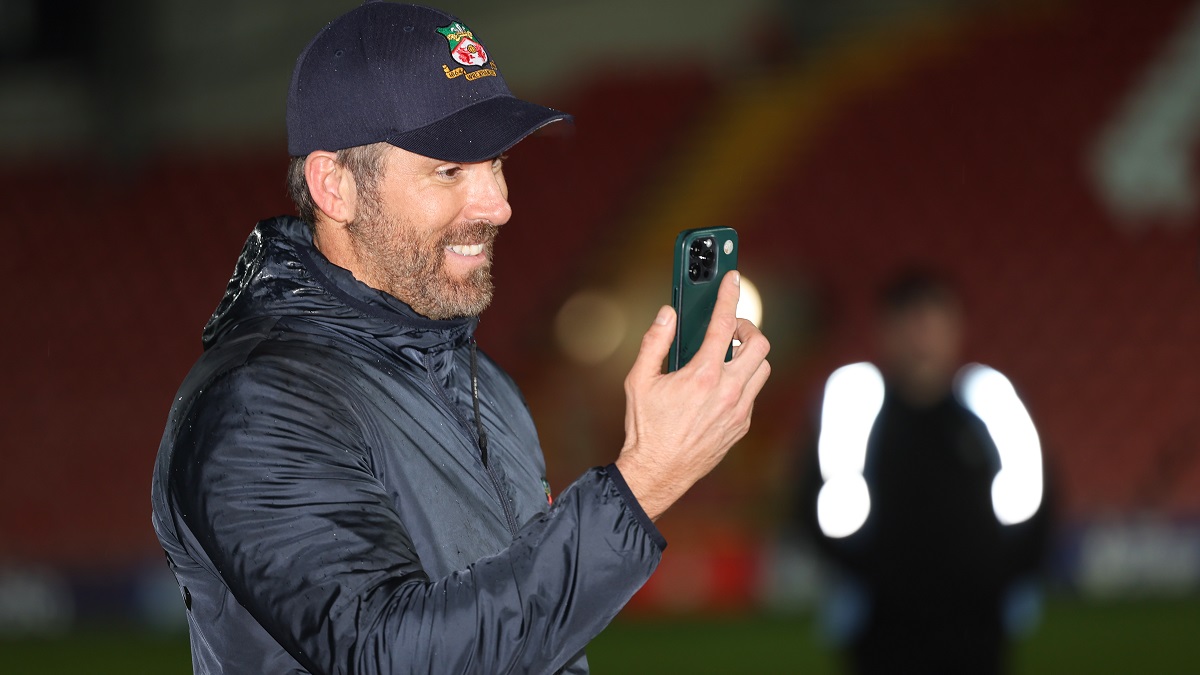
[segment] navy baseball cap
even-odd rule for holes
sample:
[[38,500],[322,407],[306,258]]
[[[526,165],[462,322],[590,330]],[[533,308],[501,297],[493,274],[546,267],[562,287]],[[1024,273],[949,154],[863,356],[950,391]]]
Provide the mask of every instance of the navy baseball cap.
[[445,161],[472,162],[493,159],[536,130],[555,121],[572,119],[571,115],[516,98],[509,90],[490,53],[463,22],[437,9],[377,0],[370,0],[329,23],[301,52],[294,69],[287,102],[288,154],[299,158],[317,150],[334,151],[383,141],[418,154]]

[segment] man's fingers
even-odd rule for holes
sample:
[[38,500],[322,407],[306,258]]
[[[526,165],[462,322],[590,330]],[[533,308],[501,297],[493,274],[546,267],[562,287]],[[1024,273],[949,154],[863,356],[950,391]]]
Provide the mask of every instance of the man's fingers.
[[674,339],[676,318],[674,310],[669,306],[662,306],[654,322],[645,334],[642,340],[638,355],[629,373],[631,379],[642,379],[661,374],[663,361],[666,357],[669,351],[671,343]]
[[710,360],[719,359],[723,362],[736,328],[736,309],[740,294],[740,273],[736,270],[731,270],[722,278],[714,308],[706,331],[704,340],[694,359],[699,360]]
[[737,319],[737,325],[734,335],[741,343],[735,353],[733,360],[727,365],[733,371],[746,379],[754,374],[764,361],[770,350],[770,343],[753,323],[745,319]]
[[746,343],[751,341],[754,337],[762,335],[761,331],[754,323],[747,319],[737,317],[735,325],[733,337],[741,343]]
[[759,363],[757,368],[746,385],[743,390],[743,397],[749,397],[751,401],[756,399],[761,390],[765,385],[771,373],[771,367],[768,361],[764,360]]

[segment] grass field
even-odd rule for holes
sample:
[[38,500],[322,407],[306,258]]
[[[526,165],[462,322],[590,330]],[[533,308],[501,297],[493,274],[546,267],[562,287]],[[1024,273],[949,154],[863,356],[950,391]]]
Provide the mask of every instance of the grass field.
[[[594,641],[589,651],[593,672],[600,674],[712,674],[835,673],[835,661],[816,638],[808,617],[737,617],[673,619],[619,619]],[[1166,675],[1200,673],[1200,599],[1089,604],[1072,600],[1051,601],[1040,629],[1017,647],[1014,674],[1143,674]],[[109,627],[85,629],[61,638],[0,639],[0,674],[170,675],[191,673],[186,636],[175,634],[163,635]]]

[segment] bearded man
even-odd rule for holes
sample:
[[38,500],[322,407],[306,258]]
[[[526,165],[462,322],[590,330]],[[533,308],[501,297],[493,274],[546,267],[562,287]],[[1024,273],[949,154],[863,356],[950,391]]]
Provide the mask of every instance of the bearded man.
[[[750,323],[735,318],[739,277],[726,275],[703,349],[685,369],[664,376],[660,368],[673,336],[675,315],[664,306],[649,329],[627,380],[626,439],[613,464],[589,470],[550,503],[543,458],[530,414],[514,382],[474,346],[473,329],[492,296],[490,270],[495,234],[511,217],[501,155],[526,135],[568,115],[514,98],[478,38],[459,20],[434,9],[370,0],[327,25],[299,56],[290,87],[287,116],[291,190],[301,216],[261,221],[249,238],[221,303],[203,331],[204,352],[176,395],[156,463],[152,489],[153,523],[186,605],[195,673],[587,673],[584,649],[654,571],[666,544],[653,521],[718,463],[749,427],[752,404],[769,374],[767,341]],[[723,359],[733,338],[742,341],[731,362]]]

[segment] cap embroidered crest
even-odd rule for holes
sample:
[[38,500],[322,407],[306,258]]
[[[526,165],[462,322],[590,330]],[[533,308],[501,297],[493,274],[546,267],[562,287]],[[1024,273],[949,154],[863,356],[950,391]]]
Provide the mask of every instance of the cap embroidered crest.
[[451,24],[435,29],[447,38],[452,58],[457,62],[465,66],[481,66],[487,63],[488,57],[484,47],[474,39],[473,34],[466,26],[459,22],[452,22]]

